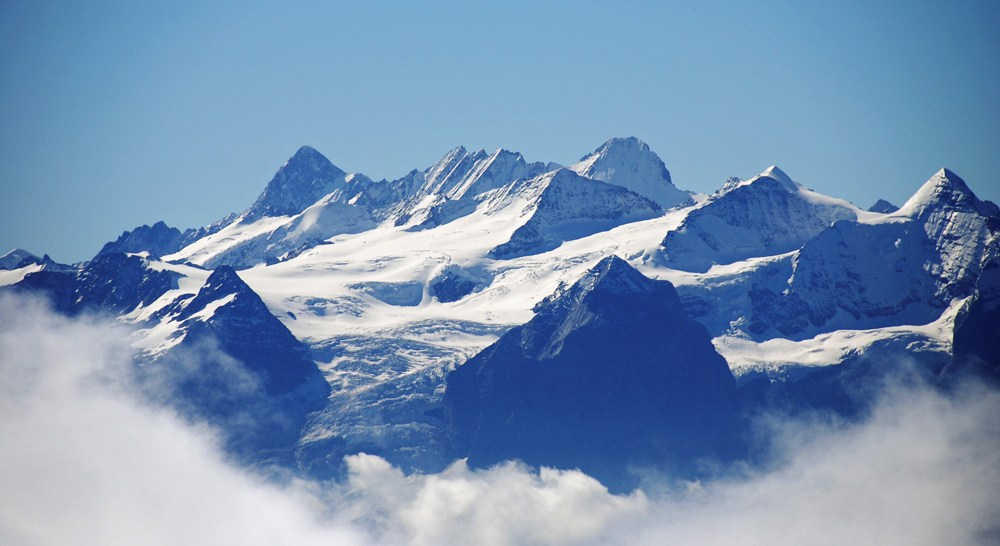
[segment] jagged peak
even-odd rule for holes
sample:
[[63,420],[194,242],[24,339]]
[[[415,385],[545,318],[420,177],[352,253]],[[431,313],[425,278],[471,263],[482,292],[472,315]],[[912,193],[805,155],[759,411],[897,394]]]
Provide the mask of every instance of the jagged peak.
[[501,157],[510,157],[517,161],[525,162],[522,154],[519,152],[508,150],[501,147],[496,150],[490,157],[491,161]]
[[722,195],[731,191],[747,182],[738,177],[729,177],[724,184],[719,190],[715,192],[717,196],[718,195]]
[[434,176],[447,168],[447,166],[468,155],[467,149],[460,145],[446,153],[446,154],[427,170],[428,176]]

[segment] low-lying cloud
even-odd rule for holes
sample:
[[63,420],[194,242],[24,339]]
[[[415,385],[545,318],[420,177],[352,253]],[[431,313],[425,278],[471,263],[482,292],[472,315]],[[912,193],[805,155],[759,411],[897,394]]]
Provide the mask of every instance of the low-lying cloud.
[[512,462],[486,471],[471,471],[460,461],[441,474],[407,477],[379,457],[360,455],[349,457],[350,479],[342,485],[291,480],[280,485],[227,463],[215,432],[205,425],[193,425],[166,407],[138,399],[130,383],[131,352],[121,340],[127,332],[93,319],[67,319],[50,313],[34,299],[0,297],[0,544],[264,544],[537,545],[606,544],[999,544],[1000,533],[1000,394],[973,384],[947,397],[930,388],[890,388],[868,419],[859,424],[772,419],[764,426],[773,437],[774,463],[766,470],[745,470],[707,484],[669,482],[627,495],[611,495],[595,480],[579,472],[544,469],[537,473]]

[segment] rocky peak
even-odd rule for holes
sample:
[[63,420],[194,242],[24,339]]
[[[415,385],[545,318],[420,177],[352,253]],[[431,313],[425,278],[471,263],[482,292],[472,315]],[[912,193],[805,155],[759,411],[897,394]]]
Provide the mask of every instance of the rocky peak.
[[872,212],[886,214],[890,214],[895,212],[899,210],[899,207],[896,206],[884,199],[878,199],[868,210],[868,212]]
[[196,296],[184,309],[176,319],[183,320],[200,311],[213,302],[232,294],[247,294],[259,298],[239,276],[230,265],[222,265],[214,270]]
[[96,256],[117,252],[132,253],[149,252],[157,256],[165,256],[178,251],[181,247],[185,235],[176,228],[168,227],[162,220],[152,226],[144,225],[138,227],[131,231],[126,231],[115,241],[106,243]]
[[290,216],[301,212],[324,196],[345,185],[345,172],[335,166],[324,156],[310,146],[303,146],[280,168],[253,205],[243,215],[243,222],[252,222],[267,216]]
[[581,279],[568,288],[564,287],[541,301],[533,308],[536,313],[550,312],[557,309],[565,309],[581,303],[590,293],[599,292],[616,295],[647,293],[657,290],[663,282],[650,279],[639,272],[618,256],[612,255],[603,259],[585,273]]

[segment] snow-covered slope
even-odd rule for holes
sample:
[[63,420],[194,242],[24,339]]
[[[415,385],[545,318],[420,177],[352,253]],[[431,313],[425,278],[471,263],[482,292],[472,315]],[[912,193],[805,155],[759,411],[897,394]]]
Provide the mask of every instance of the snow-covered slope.
[[650,200],[620,186],[585,178],[568,169],[559,170],[509,187],[500,202],[505,202],[510,193],[522,196],[528,200],[528,205],[522,209],[520,216],[529,219],[512,234],[509,241],[492,249],[490,255],[496,258],[505,258],[551,250],[564,241],[581,238],[623,224],[647,219],[661,214],[661,208]]
[[229,265],[242,269],[264,262],[272,263],[287,257],[289,252],[300,252],[336,235],[370,230],[380,224],[409,225],[414,229],[424,229],[445,223],[467,214],[476,208],[479,195],[509,185],[517,180],[534,176],[558,168],[556,164],[526,163],[521,155],[501,149],[490,155],[481,150],[471,154],[461,147],[450,152],[434,165],[422,172],[416,170],[393,182],[373,182],[362,174],[346,174],[311,147],[302,147],[277,173],[253,206],[215,230],[209,230],[166,259],[173,261],[184,261],[210,268]]
[[997,255],[1000,217],[994,205],[979,201],[956,175],[942,171],[930,179],[901,210],[891,214],[867,214],[862,221],[839,220],[804,243],[796,252],[716,268],[699,283],[679,288],[691,311],[698,314],[715,335],[739,334],[757,339],[787,338],[802,339],[842,329],[859,329],[926,324],[935,320],[956,300],[970,296],[983,264]]
[[858,218],[859,209],[845,201],[820,195],[795,183],[778,168],[773,166],[749,181],[731,182],[706,202],[691,212],[679,228],[668,233],[662,243],[662,261],[668,267],[689,271],[706,272],[715,264],[728,264],[754,257],[767,256],[793,251],[837,220]]

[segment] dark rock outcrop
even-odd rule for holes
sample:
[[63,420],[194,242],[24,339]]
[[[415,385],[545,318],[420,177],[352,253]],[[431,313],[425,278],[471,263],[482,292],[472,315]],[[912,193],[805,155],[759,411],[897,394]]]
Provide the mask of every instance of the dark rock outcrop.
[[72,316],[85,311],[125,314],[140,306],[153,302],[172,288],[176,288],[178,275],[172,272],[150,268],[147,260],[139,256],[130,256],[120,253],[101,254],[78,271],[54,270],[44,270],[29,274],[20,282],[11,286],[13,290],[34,292],[49,298],[55,310]]
[[445,397],[445,419],[460,456],[468,456],[470,466],[485,467],[507,459],[520,459],[531,465],[581,469],[615,490],[626,490],[638,483],[629,469],[655,467],[682,473],[693,473],[696,460],[703,458],[727,459],[740,451],[735,436],[735,381],[725,360],[716,352],[704,327],[687,316],[671,283],[648,279],[619,258],[611,256],[603,260],[573,286],[559,291],[537,305],[535,318],[510,332],[448,375]]
[[145,385],[159,385],[161,392],[149,394],[177,407],[183,414],[212,423],[223,431],[227,449],[234,456],[251,463],[296,466],[294,450],[310,413],[321,408],[330,393],[330,387],[312,359],[308,350],[269,310],[257,294],[227,265],[215,270],[195,297],[174,307],[174,312],[162,318],[166,322],[181,322],[177,335],[183,335],[182,341],[165,354],[143,363],[139,371]]
[[899,208],[891,203],[883,199],[878,199],[868,210],[869,212],[873,212],[886,214],[890,214],[899,210]]
[[280,168],[255,202],[244,214],[243,221],[249,223],[266,216],[274,217],[295,215],[303,211],[324,196],[339,188],[343,188],[346,183],[344,179],[346,173],[332,164],[327,158],[310,146],[303,146]]

